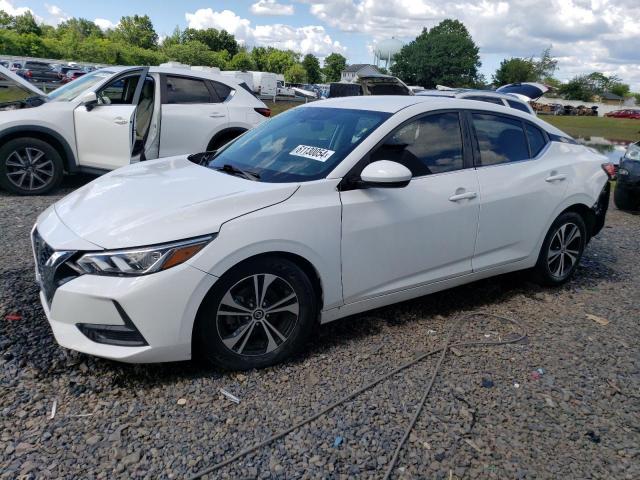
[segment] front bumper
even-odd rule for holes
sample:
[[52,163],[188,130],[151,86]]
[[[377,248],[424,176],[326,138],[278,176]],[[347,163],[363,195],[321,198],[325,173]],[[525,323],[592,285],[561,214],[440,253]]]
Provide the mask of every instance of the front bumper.
[[[115,360],[134,363],[163,362],[191,359],[191,338],[196,313],[205,295],[217,278],[188,265],[183,264],[168,270],[141,277],[117,277],[82,275],[57,288],[49,307],[44,291],[39,293],[41,301],[57,342],[64,347],[92,355]],[[112,345],[93,341],[81,331],[78,324],[125,326],[126,321],[118,310],[118,305],[147,343],[142,346]]]
[[153,274],[136,277],[122,277],[74,274],[65,262],[73,259],[76,252],[55,248],[34,229],[33,236],[37,278],[41,286],[40,296],[41,302],[57,342],[63,347],[97,356],[121,361],[138,363],[186,360],[191,358],[191,340],[194,321],[199,305],[217,278],[189,265],[184,264]]

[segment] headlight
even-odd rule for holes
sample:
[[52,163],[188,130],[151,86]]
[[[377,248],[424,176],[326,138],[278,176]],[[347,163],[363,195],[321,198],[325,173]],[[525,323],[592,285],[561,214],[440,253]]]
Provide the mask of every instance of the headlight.
[[628,159],[633,160],[640,161],[640,146],[633,144],[628,147],[624,157]]
[[183,241],[148,247],[89,253],[85,254],[76,261],[76,266],[84,273],[99,275],[128,276],[140,276],[164,270],[180,264],[192,257],[217,235],[216,234]]

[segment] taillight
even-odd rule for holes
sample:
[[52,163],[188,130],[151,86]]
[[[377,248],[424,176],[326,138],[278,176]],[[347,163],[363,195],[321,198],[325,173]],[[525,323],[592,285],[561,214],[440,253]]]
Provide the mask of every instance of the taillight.
[[614,164],[612,163],[605,163],[601,165],[602,168],[608,176],[610,180],[611,180],[615,179],[616,173],[616,169]]
[[28,69],[25,73],[25,74],[28,78],[32,78],[32,72],[29,70]]
[[271,110],[268,108],[254,108],[255,111],[260,114],[266,117],[270,117],[271,115]]

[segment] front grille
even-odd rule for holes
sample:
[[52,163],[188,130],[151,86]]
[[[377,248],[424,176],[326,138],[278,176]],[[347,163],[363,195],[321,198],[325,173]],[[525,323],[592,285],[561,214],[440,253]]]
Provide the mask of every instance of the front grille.
[[46,243],[35,228],[32,235],[32,241],[36,266],[36,278],[45,296],[47,303],[50,305],[57,288],[70,280],[80,275],[68,265],[67,261],[77,253],[74,251],[56,251],[51,246]]

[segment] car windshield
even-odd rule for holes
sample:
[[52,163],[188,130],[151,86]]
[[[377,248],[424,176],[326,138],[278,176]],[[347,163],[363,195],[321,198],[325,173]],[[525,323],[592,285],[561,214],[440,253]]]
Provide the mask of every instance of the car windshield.
[[228,165],[257,175],[261,181],[274,183],[308,181],[323,178],[333,169],[360,143],[392,114],[384,112],[318,107],[299,107],[279,115],[244,134],[221,150],[208,162],[208,168],[221,169]]
[[104,70],[98,70],[82,76],[72,82],[58,88],[47,95],[47,100],[50,101],[61,101],[59,102],[71,101],[83,92],[106,79],[112,76],[115,72]]

